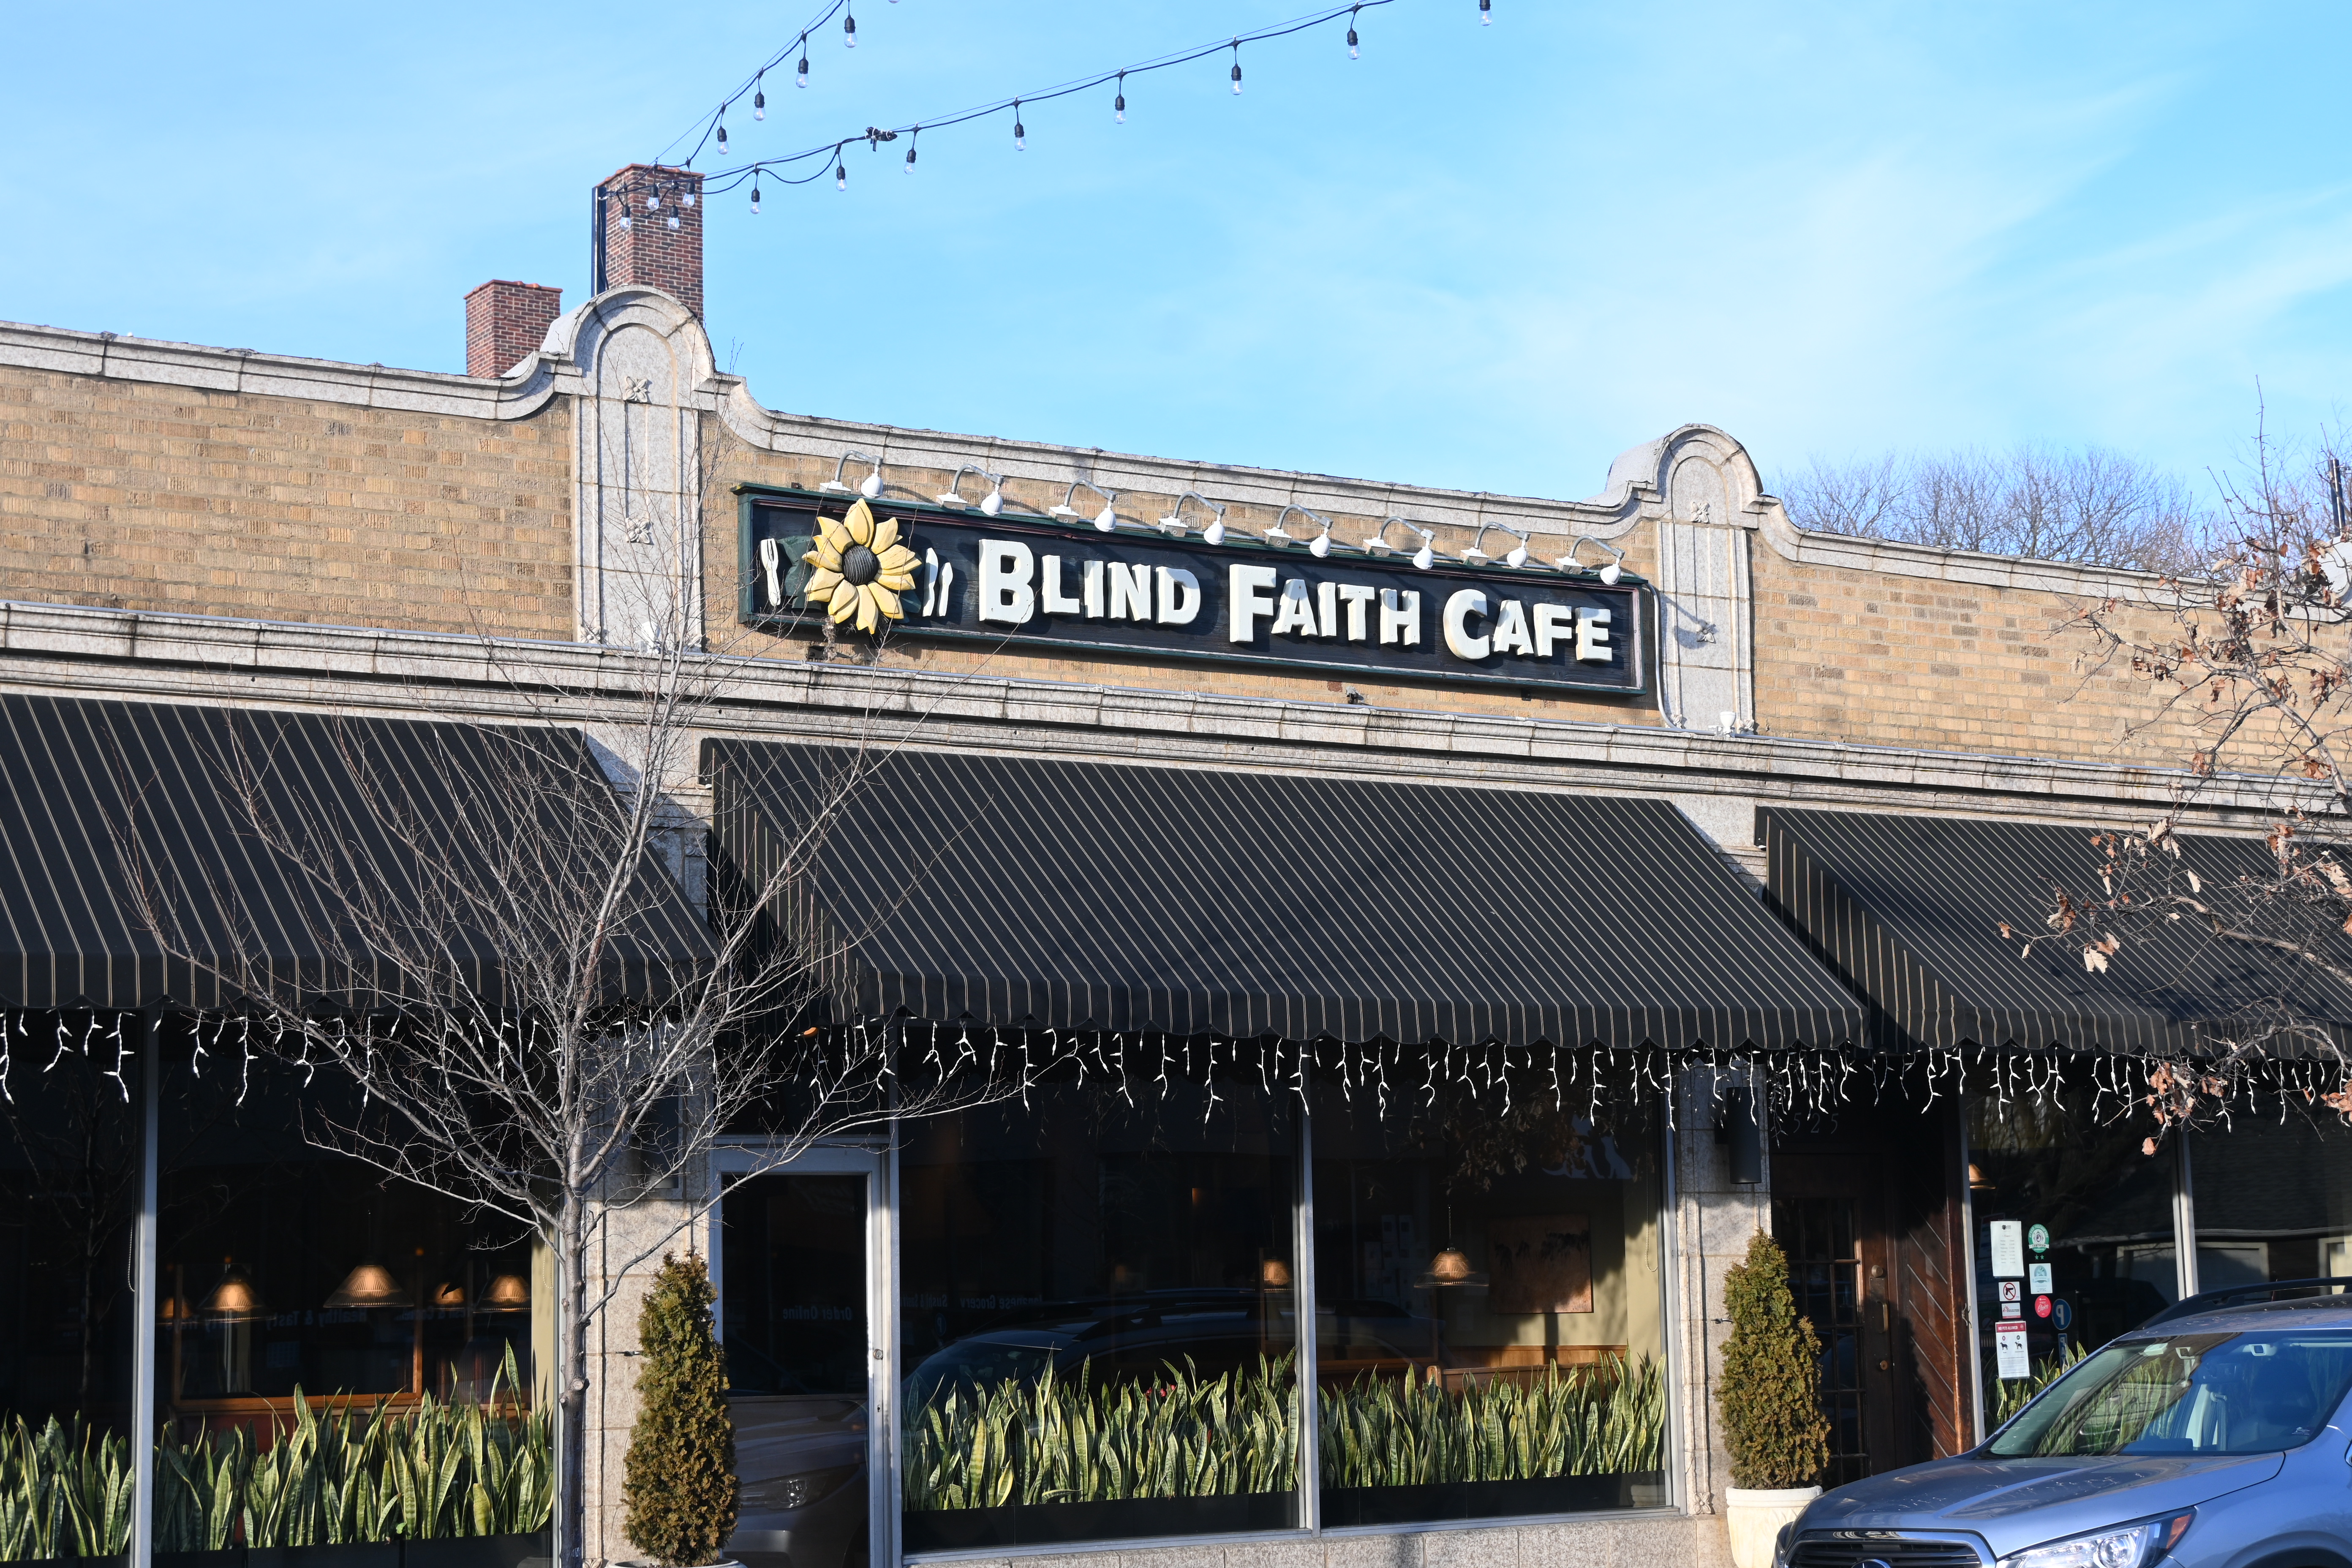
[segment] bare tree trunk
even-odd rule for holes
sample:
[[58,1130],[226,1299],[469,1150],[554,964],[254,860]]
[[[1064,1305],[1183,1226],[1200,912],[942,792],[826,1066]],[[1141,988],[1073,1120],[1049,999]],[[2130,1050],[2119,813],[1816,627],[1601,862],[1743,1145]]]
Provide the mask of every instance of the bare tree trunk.
[[583,1308],[587,1296],[585,1275],[586,1232],[585,1205],[576,1190],[568,1192],[562,1203],[556,1247],[559,1325],[558,1347],[560,1399],[557,1429],[559,1482],[555,1522],[554,1557],[558,1568],[584,1568],[587,1377],[589,1313]]

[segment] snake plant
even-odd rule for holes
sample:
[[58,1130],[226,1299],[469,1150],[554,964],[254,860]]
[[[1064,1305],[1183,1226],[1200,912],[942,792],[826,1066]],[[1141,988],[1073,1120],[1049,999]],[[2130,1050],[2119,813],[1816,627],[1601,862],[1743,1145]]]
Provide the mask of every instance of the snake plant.
[[[402,1411],[381,1400],[364,1411],[347,1399],[315,1410],[297,1389],[290,1422],[275,1426],[266,1447],[244,1426],[160,1441],[155,1453],[157,1546],[170,1552],[339,1544],[535,1532],[550,1527],[553,1493],[551,1421],[545,1411],[512,1416],[487,1405],[423,1400]],[[49,1421],[37,1431],[20,1416],[0,1427],[0,1561],[114,1554],[128,1550],[132,1477],[128,1442],[80,1422]],[[500,1381],[514,1385],[511,1354]]]
[[1318,1431],[1323,1485],[1337,1488],[1372,1488],[1655,1471],[1663,1467],[1665,1406],[1660,1369],[1646,1356],[1631,1369],[1618,1357],[1589,1369],[1549,1368],[1529,1384],[1491,1378],[1450,1387],[1436,1368],[1391,1378],[1368,1375],[1345,1387],[1322,1392]]
[[1290,1490],[1297,1483],[1297,1428],[1292,1361],[1288,1356],[1212,1378],[1171,1363],[1157,1380],[1094,1383],[1090,1362],[1070,1379],[1048,1370],[1038,1379],[945,1386],[911,1425],[905,1440],[905,1507],[913,1511],[1139,1499],[1191,1498]]

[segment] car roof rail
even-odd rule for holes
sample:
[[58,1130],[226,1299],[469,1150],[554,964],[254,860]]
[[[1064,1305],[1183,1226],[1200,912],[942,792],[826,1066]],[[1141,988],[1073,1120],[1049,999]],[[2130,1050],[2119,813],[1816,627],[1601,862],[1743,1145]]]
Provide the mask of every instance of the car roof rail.
[[2141,1330],[2210,1310],[2258,1301],[2275,1302],[2284,1292],[2331,1289],[2338,1293],[2352,1289],[2352,1277],[2322,1277],[2263,1282],[2200,1293],[2168,1307],[2138,1326]]

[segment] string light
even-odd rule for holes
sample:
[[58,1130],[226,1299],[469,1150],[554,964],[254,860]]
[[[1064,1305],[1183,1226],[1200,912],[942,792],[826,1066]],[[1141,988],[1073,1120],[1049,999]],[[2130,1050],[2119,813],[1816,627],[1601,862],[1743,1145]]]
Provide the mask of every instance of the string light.
[[1492,21],[1491,5],[1491,0],[1479,0],[1479,10],[1481,26],[1490,26]]
[[854,15],[845,13],[844,24],[844,40],[845,47],[854,49],[856,46],[856,28]]
[[756,216],[761,212],[761,193],[760,188],[756,183],[751,186],[751,211]]
[[765,121],[765,104],[763,89],[764,70],[759,74],[755,87],[753,105],[753,117],[755,121]]
[[910,132],[910,144],[906,155],[904,164],[905,172],[910,175],[914,173],[917,161],[917,150],[914,139],[919,135],[920,126],[915,126]]
[[716,137],[719,153],[722,157],[727,154],[728,134],[722,121],[717,127]]
[[[1240,46],[1286,37],[1328,24],[1337,24],[1347,39],[1351,58],[1361,58],[1358,25],[1362,12],[1397,0],[1349,0],[1312,15],[1102,72],[1036,92],[1000,100],[923,122],[930,130],[967,123],[1009,109],[1013,111],[1014,150],[1026,152],[1025,109],[1033,104],[1110,85],[1113,89],[1114,123],[1125,124],[1125,79],[1129,76],[1174,68],[1223,52],[1229,57],[1228,81],[1236,95],[1244,88],[1239,58]],[[736,182],[771,174],[787,184],[806,184],[830,169],[835,173],[837,188],[846,189],[838,154],[843,143],[821,143],[784,156],[761,159],[713,174],[706,189],[730,189]],[[794,71],[796,85],[806,86],[807,37],[837,9],[843,13],[845,40],[855,32],[848,0],[840,0],[793,37],[793,45],[760,69],[772,68],[797,51]],[[704,134],[714,141],[724,109],[748,92],[759,94],[761,77],[757,71],[704,123]],[[817,164],[805,174],[791,175],[783,171],[811,163]],[[903,126],[899,131],[876,134],[876,140],[889,140],[911,128]]]
[[840,162],[836,151],[836,165],[835,171],[836,189],[845,192],[846,184],[845,164]]

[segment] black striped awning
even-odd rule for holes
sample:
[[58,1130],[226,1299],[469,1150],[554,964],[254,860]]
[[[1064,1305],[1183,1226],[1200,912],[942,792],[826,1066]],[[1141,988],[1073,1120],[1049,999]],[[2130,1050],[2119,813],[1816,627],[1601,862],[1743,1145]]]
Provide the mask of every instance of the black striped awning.
[[[224,969],[329,1002],[396,986],[368,930],[446,935],[437,983],[458,982],[487,1000],[519,1005],[543,973],[524,973],[579,947],[555,928],[590,887],[605,832],[617,818],[610,789],[579,731],[218,708],[0,695],[0,1006],[37,1009],[216,1008],[236,999]],[[621,931],[602,969],[606,992],[638,997],[709,955],[710,941],[674,883],[644,873],[616,907]],[[321,893],[325,879],[359,891],[355,899]]]
[[[1768,892],[1827,960],[1874,1005],[1874,1039],[1891,1048],[1966,1046],[2192,1055],[2284,1009],[2352,1038],[2352,992],[2319,971],[2216,938],[2207,928],[2183,921],[2136,938],[2114,953],[2105,973],[2086,971],[2078,949],[2054,943],[2022,953],[2023,935],[2045,931],[2055,888],[2095,888],[2101,856],[2091,841],[2095,828],[1943,817],[1763,807],[1758,813],[1759,834],[1768,850]],[[2261,839],[2187,834],[2180,840],[2189,864],[2222,897],[2241,875],[2260,876],[2267,858]]]
[[795,743],[710,742],[703,759],[717,791],[714,881],[723,890],[793,876],[801,940],[821,966],[835,1020],[898,1017],[1013,1026],[1360,1042],[1752,1048],[1832,1047],[1860,1037],[1864,1010],[1750,894],[1681,814],[1659,800],[940,752],[871,752]]

